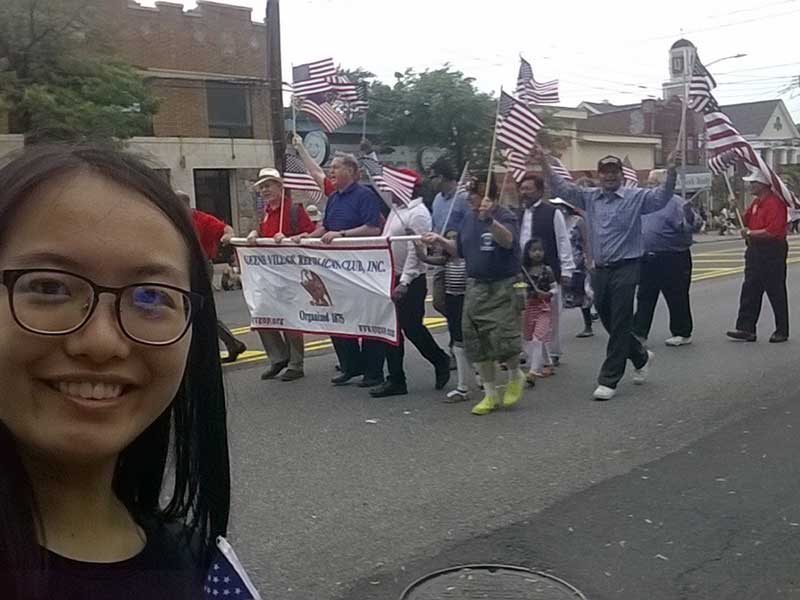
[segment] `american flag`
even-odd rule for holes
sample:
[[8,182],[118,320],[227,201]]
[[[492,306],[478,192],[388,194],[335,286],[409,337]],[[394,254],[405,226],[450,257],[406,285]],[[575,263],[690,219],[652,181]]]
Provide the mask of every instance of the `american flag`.
[[211,564],[204,585],[203,594],[205,598],[212,598],[229,597],[244,600],[261,600],[261,597],[249,578],[230,544],[222,537],[217,537],[217,552]]
[[330,133],[343,126],[347,123],[347,119],[344,113],[339,110],[336,106],[327,101],[318,103],[308,98],[301,98],[298,107],[299,110],[310,113],[319,120],[325,130]]
[[308,173],[301,159],[296,155],[287,153],[285,156],[284,184],[287,189],[310,192],[314,201],[318,201],[322,199],[324,194],[312,177]]
[[540,83],[534,79],[532,67],[528,61],[520,57],[521,62],[519,70],[516,91],[516,95],[525,102],[537,104],[554,104],[559,103],[558,80],[554,80]]
[[503,153],[505,160],[505,165],[507,169],[509,169],[513,180],[518,184],[521,182],[527,172],[527,162],[524,156],[520,153],[513,150],[505,150]]
[[293,94],[296,96],[308,96],[331,91],[331,84],[329,78],[337,75],[337,71],[332,58],[327,58],[322,60],[293,67]]
[[624,183],[624,187],[639,187],[639,182],[638,173],[634,168],[627,154],[624,159],[622,168]]
[[697,60],[694,65],[688,105],[694,110],[703,114],[707,139],[706,146],[710,156],[708,162],[709,168],[716,173],[721,173],[740,159],[751,169],[759,170],[770,179],[772,189],[789,207],[800,207],[800,201],[762,157],[735,127],[729,118],[720,108],[711,91],[716,85],[713,79],[704,66]]
[[715,102],[711,92],[716,86],[715,80],[699,60],[699,58],[696,58],[693,65],[691,78],[689,84],[689,107],[696,112],[703,112],[708,105]]
[[564,179],[568,181],[573,181],[573,178],[570,172],[557,157],[551,155],[551,170],[559,175]]
[[356,84],[357,99],[350,103],[352,111],[356,113],[367,112],[369,108],[368,94],[368,90],[366,82],[362,81]]
[[503,143],[511,149],[520,152],[523,156],[527,156],[535,144],[538,131],[542,128],[543,124],[536,114],[526,105],[505,92],[501,92],[499,103],[499,117],[496,126],[496,133],[497,141]]
[[360,160],[361,165],[368,174],[377,189],[382,192],[390,192],[394,194],[404,202],[407,203],[412,200],[414,188],[416,183],[416,178],[389,166],[383,164],[378,161],[368,157],[362,157]]
[[367,87],[365,82],[353,83],[346,75],[337,75],[327,78],[331,84],[331,91],[337,94],[339,99],[348,105],[348,110],[352,113],[358,113],[368,110],[367,91]]

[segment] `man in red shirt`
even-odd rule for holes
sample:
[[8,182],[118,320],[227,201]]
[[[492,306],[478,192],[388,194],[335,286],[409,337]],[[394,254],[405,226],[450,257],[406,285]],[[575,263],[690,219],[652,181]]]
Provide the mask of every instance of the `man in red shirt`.
[[789,324],[786,282],[788,247],[786,239],[787,221],[787,205],[772,191],[770,179],[761,171],[755,171],[742,179],[749,182],[754,199],[743,218],[746,228],[741,231],[747,245],[745,256],[745,276],[741,291],[739,312],[735,330],[727,332],[727,336],[733,339],[752,342],[756,341],[756,325],[761,310],[763,294],[767,294],[774,313],[776,329],[769,341],[774,344],[788,341]]
[[[202,248],[208,260],[208,268],[209,278],[213,283],[213,276],[214,272],[213,261],[216,257],[219,243],[227,244],[234,235],[234,231],[232,227],[211,214],[192,208],[190,195],[182,191],[177,191],[176,195],[183,200],[186,205],[191,211],[195,229]],[[225,324],[218,320],[217,325],[218,336],[226,347],[228,354],[221,362],[228,363],[236,361],[239,355],[246,351],[247,347],[243,342],[239,341]]]
[[[247,239],[252,243],[258,237],[272,238],[279,243],[287,237],[313,232],[316,227],[312,222],[302,204],[292,202],[289,191],[284,189],[283,179],[278,171],[272,168],[263,168],[259,173],[259,179],[255,182],[254,187],[265,201],[265,213],[258,229],[250,232]],[[257,330],[264,348],[270,359],[270,366],[260,377],[265,380],[274,378],[288,367],[281,377],[281,381],[294,381],[304,376],[304,342],[302,333],[276,330]]]

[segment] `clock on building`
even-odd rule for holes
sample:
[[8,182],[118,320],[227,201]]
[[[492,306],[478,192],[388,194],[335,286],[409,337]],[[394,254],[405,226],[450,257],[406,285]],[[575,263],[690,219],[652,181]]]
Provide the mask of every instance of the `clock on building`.
[[311,158],[319,165],[325,164],[330,154],[330,143],[326,134],[321,131],[312,131],[305,136],[303,143]]

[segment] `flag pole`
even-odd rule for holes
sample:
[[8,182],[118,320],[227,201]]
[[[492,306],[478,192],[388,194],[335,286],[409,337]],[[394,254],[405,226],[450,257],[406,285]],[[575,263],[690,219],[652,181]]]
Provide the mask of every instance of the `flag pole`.
[[295,137],[297,134],[297,124],[296,103],[293,94],[291,99],[292,111],[292,115],[293,133]]
[[682,153],[681,184],[681,192],[683,201],[686,202],[686,175],[688,152],[688,138],[687,133],[690,87],[690,83],[693,70],[693,66],[694,61],[687,48],[683,48],[684,60],[684,95],[683,108],[678,143],[676,150],[679,146]]
[[453,199],[449,208],[447,216],[440,232],[440,235],[444,235],[455,205],[456,201],[456,196],[458,193],[458,189],[463,187],[465,183],[469,165],[469,160],[464,165],[461,176],[457,185],[455,193]]
[[280,220],[279,223],[279,233],[283,233],[284,209],[285,192],[285,188],[282,184],[281,195]]
[[362,118],[362,137],[361,141],[364,142],[366,141],[366,137],[367,117],[367,111],[366,109],[363,113]]
[[497,129],[500,111],[500,108],[503,90],[501,85],[500,91],[500,95],[498,96],[495,122],[489,160],[489,166],[486,184],[486,197],[490,192],[494,157],[496,149]]
[[498,202],[501,202],[504,194],[509,176],[510,170],[506,169],[498,198]]

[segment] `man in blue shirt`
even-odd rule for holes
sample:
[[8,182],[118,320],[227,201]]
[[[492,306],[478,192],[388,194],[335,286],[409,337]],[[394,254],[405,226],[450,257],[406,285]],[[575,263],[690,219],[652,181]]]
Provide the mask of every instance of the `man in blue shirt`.
[[[680,196],[673,196],[662,210],[642,216],[642,229],[644,249],[640,281],[637,293],[637,304],[633,328],[634,334],[645,341],[648,337],[659,294],[663,294],[669,310],[671,337],[666,340],[666,345],[675,347],[690,344],[693,327],[689,295],[692,272],[691,246],[693,242],[692,234],[700,229],[702,221],[689,202],[684,202]],[[665,170],[653,170],[648,179],[648,187],[654,188],[663,183],[666,178]]]
[[595,303],[602,322],[609,334],[606,357],[598,378],[598,385],[593,395],[596,400],[609,400],[615,396],[617,385],[624,375],[627,359],[635,366],[634,383],[641,384],[645,382],[653,354],[645,349],[640,340],[633,335],[633,304],[640,273],[640,263],[643,253],[641,226],[641,216],[662,209],[672,196],[676,178],[674,169],[670,169],[665,185],[658,188],[623,187],[622,161],[616,156],[606,156],[598,162],[599,188],[582,188],[565,180],[551,169],[550,163],[540,147],[536,147],[531,154],[541,165],[545,176],[549,179],[551,194],[585,210],[590,229],[595,269],[592,279],[595,292]]
[[[496,195],[494,187],[484,196],[483,190],[473,183],[469,193],[471,209],[464,218],[456,241],[452,241],[435,232],[423,235],[424,243],[442,248],[450,255],[464,257],[468,279],[462,322],[465,351],[469,360],[477,367],[482,379],[485,396],[472,410],[473,414],[484,415],[503,406],[509,407],[519,402],[523,394],[525,377],[519,368],[519,356],[521,349],[521,315],[524,302],[524,293],[518,294],[515,284],[520,276],[519,230],[515,214],[496,202]],[[497,394],[495,362],[504,362],[508,368],[508,384],[501,402]]]
[[[382,219],[380,211],[380,200],[372,190],[358,183],[359,177],[359,168],[356,159],[350,156],[342,156],[334,159],[331,166],[330,178],[336,190],[327,200],[324,220],[312,233],[296,236],[291,239],[296,242],[306,237],[320,238],[323,243],[330,244],[333,240],[342,238],[380,236],[382,228]],[[359,339],[330,336],[341,367],[341,374],[332,379],[333,385],[343,385],[355,377],[364,375],[359,387],[375,387],[383,383],[383,353],[376,350],[381,342],[365,339],[359,343]]]

